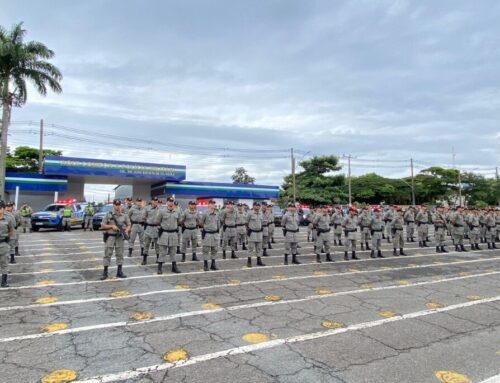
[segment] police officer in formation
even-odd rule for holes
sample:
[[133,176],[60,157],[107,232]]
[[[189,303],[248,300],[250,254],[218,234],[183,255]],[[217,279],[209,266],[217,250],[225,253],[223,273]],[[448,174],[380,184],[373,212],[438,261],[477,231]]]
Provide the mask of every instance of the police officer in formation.
[[247,215],[247,222],[246,224],[248,240],[248,248],[247,267],[252,267],[252,255],[257,258],[257,266],[266,266],[262,261],[261,256],[263,236],[263,217],[260,208],[261,206],[259,202],[254,202],[252,210],[249,211]]
[[234,201],[230,201],[226,204],[226,208],[221,212],[220,216],[222,228],[223,237],[222,252],[222,258],[226,260],[226,250],[228,246],[231,251],[231,258],[236,259],[237,257],[235,253],[237,246],[237,213],[234,207]]
[[495,216],[494,209],[490,209],[487,214],[485,221],[486,230],[485,237],[487,243],[488,249],[497,249],[495,242],[496,236],[497,234],[496,229],[497,225],[496,224],[496,220]]
[[417,226],[418,239],[419,243],[419,247],[428,247],[427,243],[428,233],[428,227],[429,219],[427,211],[427,207],[424,205],[422,205],[419,211],[416,216]]
[[326,206],[320,206],[320,212],[313,217],[313,225],[317,237],[315,245],[316,257],[316,261],[321,264],[321,254],[323,250],[326,254],[326,261],[333,262],[330,253],[330,230],[331,232],[330,223],[331,219]]
[[131,222],[131,232],[129,241],[128,256],[131,258],[134,247],[136,238],[139,237],[139,242],[141,251],[140,253],[142,257],[144,255],[145,237],[144,223],[145,219],[145,209],[141,198],[136,198],[135,205],[128,208],[126,213],[129,217]]
[[471,250],[482,250],[479,246],[480,240],[480,231],[479,212],[477,209],[473,209],[471,213],[467,218],[466,223],[469,227],[469,239],[471,246]]
[[147,259],[152,244],[153,244],[156,252],[156,257],[158,261],[159,256],[158,233],[158,225],[156,222],[156,216],[159,210],[158,203],[159,201],[157,197],[155,197],[151,200],[151,204],[145,208],[144,217],[144,224],[145,228],[144,235],[144,246],[142,266],[147,264]]
[[191,247],[192,255],[192,261],[198,261],[196,251],[198,244],[198,213],[196,209],[196,203],[193,201],[189,201],[188,207],[181,215],[181,222],[182,244],[181,248],[182,258],[182,262],[185,262],[186,258],[186,252],[189,246]]
[[366,245],[366,250],[370,250],[369,244],[368,243],[370,239],[370,217],[368,214],[368,207],[367,209],[366,207],[362,209],[362,213],[359,215],[358,220],[358,225],[360,226],[361,236],[360,242],[361,250],[364,250],[364,245]]
[[[391,222],[391,226],[393,239],[393,255],[396,256],[401,255],[405,256],[404,249],[404,233],[403,235],[404,227],[404,218],[402,209],[399,208],[396,210],[396,214]],[[396,252],[399,247],[399,254]]]
[[218,270],[216,266],[216,258],[219,242],[220,218],[219,214],[216,210],[216,205],[214,200],[210,200],[208,203],[208,210],[203,214],[199,220],[199,227],[201,228],[202,240],[202,250],[204,265],[204,271],[209,271],[208,262],[209,257],[211,261],[210,270]]
[[268,204],[266,210],[268,225],[268,248],[272,250],[272,243],[275,243],[274,235],[275,227],[275,216],[272,210],[273,206],[272,204]]
[[295,204],[288,204],[287,212],[283,215],[282,219],[281,224],[283,230],[284,240],[284,246],[285,250],[284,257],[284,264],[288,266],[288,257],[291,253],[292,257],[292,264],[301,264],[297,258],[298,250],[298,243],[299,241],[298,236],[300,219],[296,211]]
[[332,215],[331,220],[331,224],[333,227],[333,238],[334,238],[333,242],[336,247],[337,244],[342,247],[342,238],[341,240],[342,232],[342,226],[343,218],[342,210],[339,206],[335,208],[335,213]]
[[10,238],[9,244],[10,246],[10,263],[15,265],[15,256],[19,256],[19,234],[16,232],[21,223],[21,218],[18,212],[14,210],[15,204],[11,202],[6,204],[5,211],[5,216],[11,220],[14,227],[14,234]]
[[415,214],[414,207],[410,206],[404,215],[404,219],[406,226],[407,231],[406,232],[406,238],[407,242],[414,242],[415,224]]
[[169,255],[173,273],[180,273],[176,264],[176,258],[177,248],[179,245],[178,231],[181,221],[181,217],[178,210],[175,207],[173,198],[169,197],[167,200],[167,207],[164,209],[160,209],[156,215],[154,222],[158,227],[158,244],[160,248],[160,254],[158,259],[157,274],[163,274],[163,263],[165,263],[167,255]]
[[0,201],[0,265],[1,283],[1,287],[9,287],[8,282],[8,258],[10,250],[10,246],[9,243],[11,239],[15,234],[15,227],[11,218],[7,217],[5,214],[5,205],[3,201]]
[[465,222],[463,214],[463,207],[458,206],[456,210],[455,214],[453,214],[451,218],[451,222],[453,226],[452,230],[453,242],[455,246],[455,251],[460,252],[460,251],[464,252],[467,251],[464,246],[464,230]]
[[247,219],[247,214],[248,214],[245,210],[243,203],[238,203],[237,206],[238,210],[237,213],[236,226],[237,240],[237,244],[241,245],[243,250],[247,250],[246,244],[247,242],[247,231],[246,227]]
[[[384,227],[384,223],[380,209],[376,208],[373,215],[370,220],[370,227],[372,239],[372,247],[370,257],[373,258],[379,257],[380,258],[384,258],[381,247],[382,243],[383,233]],[[374,253],[377,252],[377,254]]]
[[357,212],[355,208],[351,207],[349,210],[349,214],[345,217],[342,223],[342,226],[344,230],[345,237],[344,260],[349,260],[348,253],[350,250],[352,255],[352,259],[360,259],[356,255],[356,239],[357,225],[356,214]]
[[393,210],[389,207],[385,212],[384,216],[384,220],[385,236],[383,234],[383,238],[387,238],[387,242],[390,243],[391,241],[391,223],[394,218],[395,215]]
[[432,222],[434,226],[434,235],[436,248],[436,252],[441,252],[445,253],[448,252],[445,247],[446,233],[446,221],[447,223],[446,217],[444,213],[444,206],[439,205],[436,212],[432,218]]

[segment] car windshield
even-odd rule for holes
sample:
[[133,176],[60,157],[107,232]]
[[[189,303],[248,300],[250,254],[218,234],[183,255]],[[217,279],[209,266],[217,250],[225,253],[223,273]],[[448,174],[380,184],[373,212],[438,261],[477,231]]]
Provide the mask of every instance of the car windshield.
[[306,215],[310,214],[311,212],[309,208],[303,208],[302,211],[303,209],[303,214]]
[[109,204],[111,205],[105,205],[100,208],[98,212],[101,213],[105,213],[109,212],[113,210],[113,205]]
[[49,205],[43,210],[46,211],[58,211],[64,208],[67,205],[57,204],[51,204],[53,205]]
[[278,206],[273,206],[272,208],[272,212],[275,214],[280,213],[278,214],[282,213],[282,209]]

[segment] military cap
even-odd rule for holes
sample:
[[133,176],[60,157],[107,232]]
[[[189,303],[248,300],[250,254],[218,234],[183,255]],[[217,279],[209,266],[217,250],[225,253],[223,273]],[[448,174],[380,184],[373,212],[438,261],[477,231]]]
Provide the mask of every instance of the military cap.
[[263,206],[267,206],[267,202],[264,201],[260,204]]
[[290,208],[290,207],[294,207],[296,206],[292,203],[290,203],[286,206]]
[[174,202],[174,198],[170,197],[168,197],[167,200],[167,202]]
[[403,212],[403,211],[400,207],[399,209],[398,207],[397,212]]
[[188,205],[196,205],[196,202],[192,201],[190,201],[189,200]]
[[152,201],[159,201],[158,197],[154,197],[153,196]]
[[114,201],[113,199],[113,205],[121,205],[121,201],[119,199],[115,199]]
[[375,213],[379,213],[380,211],[380,209],[376,208],[372,211]]
[[142,202],[142,198],[138,197],[136,198],[136,202]]
[[215,200],[211,199],[208,201],[208,204],[215,204]]
[[244,205],[242,203],[238,203],[237,206],[240,207]]
[[260,206],[261,205],[260,202],[256,201],[253,203],[253,206]]
[[225,204],[230,205],[234,205],[234,202],[233,201],[229,201]]
[[353,207],[350,207],[349,209],[350,213],[351,211],[356,212],[357,212],[357,209]]

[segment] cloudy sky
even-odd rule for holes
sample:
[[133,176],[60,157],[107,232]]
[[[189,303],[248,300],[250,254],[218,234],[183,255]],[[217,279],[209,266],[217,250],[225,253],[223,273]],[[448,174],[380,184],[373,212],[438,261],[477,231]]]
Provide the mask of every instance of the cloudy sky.
[[[42,41],[57,53],[54,62],[63,72],[63,94],[43,98],[31,92],[27,106],[13,112],[10,145],[37,144],[36,126],[28,123],[43,118],[47,125],[46,145],[74,156],[187,164],[189,180],[229,181],[235,166],[245,166],[259,183],[279,184],[290,169],[289,148],[296,148],[298,160],[319,154],[353,155],[353,175],[373,171],[398,178],[409,174],[407,158],[416,158],[417,170],[431,164],[452,166],[452,146],[456,152],[456,164],[465,169],[475,169],[490,177],[500,162],[500,23],[500,2],[459,0],[363,0],[339,1],[251,0],[105,1],[1,1],[0,24],[6,27],[23,20],[29,39]],[[106,193],[110,186],[90,186],[87,193]]]

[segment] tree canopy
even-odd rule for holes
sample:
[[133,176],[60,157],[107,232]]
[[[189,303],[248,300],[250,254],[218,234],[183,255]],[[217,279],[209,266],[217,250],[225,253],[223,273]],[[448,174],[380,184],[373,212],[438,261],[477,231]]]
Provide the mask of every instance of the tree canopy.
[[[15,148],[14,153],[10,153],[10,150],[7,154],[7,172],[14,172],[37,173],[39,164],[39,149],[26,146],[20,146]],[[44,151],[44,155],[62,155],[62,151],[46,149]]]
[[237,168],[236,168],[234,173],[232,176],[233,183],[242,184],[254,184],[256,179],[248,174],[246,169],[243,167],[239,167]]

